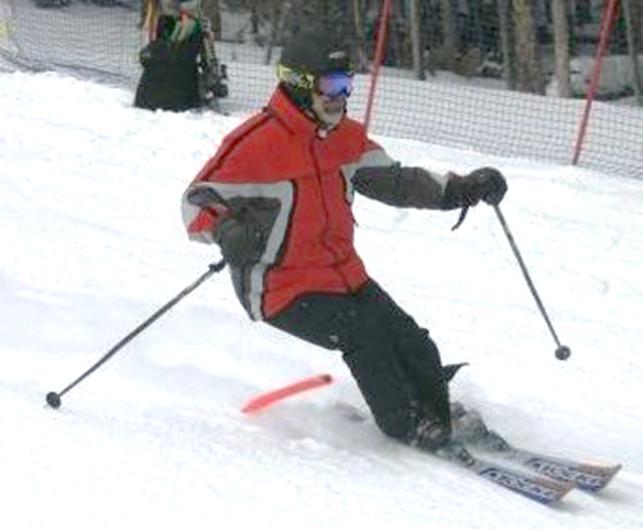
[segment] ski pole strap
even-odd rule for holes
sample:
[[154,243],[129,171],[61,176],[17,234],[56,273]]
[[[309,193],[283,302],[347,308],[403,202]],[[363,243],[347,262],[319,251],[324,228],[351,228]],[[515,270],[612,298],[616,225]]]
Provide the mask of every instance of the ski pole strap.
[[461,211],[458,220],[455,225],[450,230],[454,231],[460,227],[460,226],[464,221],[468,212],[469,208],[469,206],[464,206]]
[[449,382],[452,380],[460,369],[465,366],[467,366],[470,364],[467,362],[461,362],[463,363],[449,364],[443,366],[443,375],[446,381]]
[[209,267],[209,271],[212,273],[216,273],[222,270],[226,265],[226,261],[222,259],[221,261],[214,263],[210,264]]

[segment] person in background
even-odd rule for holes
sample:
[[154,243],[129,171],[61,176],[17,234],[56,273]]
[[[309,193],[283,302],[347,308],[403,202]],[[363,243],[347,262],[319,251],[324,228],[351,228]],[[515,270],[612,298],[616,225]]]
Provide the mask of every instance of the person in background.
[[431,452],[448,442],[452,432],[448,382],[459,366],[443,366],[437,346],[426,329],[419,326],[368,273],[354,246],[353,200],[355,192],[393,206],[445,210],[473,207],[481,201],[498,205],[508,189],[504,176],[494,168],[480,168],[463,177],[453,173],[439,175],[420,167],[406,167],[390,158],[382,147],[369,138],[363,126],[346,115],[346,105],[353,88],[354,69],[346,47],[323,31],[301,31],[284,47],[277,69],[279,82],[266,107],[227,135],[217,151],[188,186],[182,198],[182,213],[190,239],[218,245],[229,267],[236,294],[250,317],[325,349],[340,351],[380,429],[388,436]]
[[224,66],[219,64],[214,50],[213,37],[207,26],[203,25],[200,0],[146,0],[142,5],[141,19],[143,28],[147,29],[149,42],[140,53],[140,60],[143,70],[136,91],[134,106],[151,110],[161,109],[175,111],[183,111],[207,106],[217,109],[216,102],[218,98],[228,96],[227,86],[224,81],[227,76]]

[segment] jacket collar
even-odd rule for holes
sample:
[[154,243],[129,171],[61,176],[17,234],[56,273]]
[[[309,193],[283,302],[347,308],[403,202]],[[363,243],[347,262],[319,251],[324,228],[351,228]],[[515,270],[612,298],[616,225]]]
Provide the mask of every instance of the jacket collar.
[[[273,115],[292,133],[300,136],[303,138],[310,138],[315,136],[323,138],[327,136],[329,132],[319,126],[317,122],[305,114],[281,89],[277,88],[272,95],[267,106],[267,111]],[[334,130],[341,127],[341,122]]]

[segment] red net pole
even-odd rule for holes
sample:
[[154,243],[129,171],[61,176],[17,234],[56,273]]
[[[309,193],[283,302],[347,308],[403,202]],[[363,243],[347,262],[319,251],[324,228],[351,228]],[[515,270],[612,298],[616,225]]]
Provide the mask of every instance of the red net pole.
[[367,131],[370,123],[377,82],[383,58],[387,37],[388,29],[388,25],[391,9],[391,0],[384,0],[378,28],[375,53],[369,90],[364,121],[364,125]]
[[572,165],[577,165],[582,150],[583,144],[585,138],[591,110],[596,94],[600,77],[603,58],[609,41],[609,37],[613,29],[619,6],[619,0],[608,0],[602,16],[599,38],[599,43],[595,57],[594,67],[586,96],[586,101],[577,136],[573,154]]

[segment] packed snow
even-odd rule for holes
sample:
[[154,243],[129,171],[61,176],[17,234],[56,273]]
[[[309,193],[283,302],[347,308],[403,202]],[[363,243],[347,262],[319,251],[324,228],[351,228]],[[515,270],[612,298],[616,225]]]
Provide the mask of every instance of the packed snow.
[[[453,398],[481,411],[489,424],[520,446],[582,459],[622,463],[625,467],[606,490],[595,496],[573,490],[558,507],[545,507],[482,480],[464,470],[384,438],[371,419],[356,422],[347,409],[368,411],[339,354],[302,343],[265,325],[249,321],[236,299],[226,271],[216,274],[64,396],[60,410],[45,406],[45,393],[63,389],[133,329],[220,259],[216,248],[188,242],[178,208],[184,187],[243,115],[151,112],[132,108],[132,91],[50,74],[0,73],[0,366],[0,527],[15,529],[52,527],[93,528],[320,527],[633,528],[643,526],[643,368],[641,315],[643,308],[643,182],[609,175],[377,136],[390,154],[406,164],[462,172],[487,164],[501,168],[510,184],[502,209],[561,341],[573,349],[567,362],[554,359],[555,344],[529,291],[493,209],[483,205],[472,210],[458,231],[450,231],[458,212],[398,210],[358,197],[356,201],[357,246],[370,272],[418,322],[429,328],[446,362],[471,362],[452,383]],[[254,395],[318,373],[333,374],[333,385],[291,398],[256,416],[243,415],[239,408]]]

